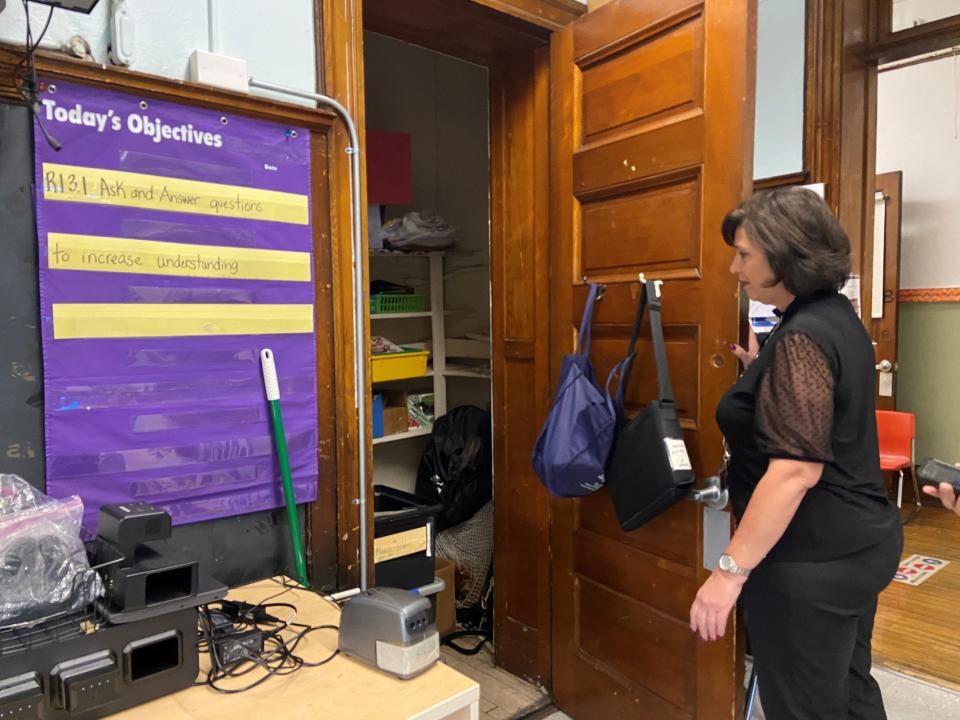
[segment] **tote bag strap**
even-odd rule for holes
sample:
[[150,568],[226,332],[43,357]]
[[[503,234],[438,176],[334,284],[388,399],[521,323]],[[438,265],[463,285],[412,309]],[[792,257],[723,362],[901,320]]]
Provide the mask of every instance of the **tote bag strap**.
[[648,291],[645,285],[641,285],[641,292],[636,311],[631,335],[626,356],[620,363],[615,366],[608,377],[607,386],[608,396],[613,378],[619,373],[619,381],[614,401],[617,408],[622,409],[625,399],[626,392],[636,352],[636,345],[638,340],[644,312],[648,302]]
[[589,289],[586,303],[584,309],[579,330],[576,351],[576,355],[589,355],[594,307],[599,298],[600,285],[591,283]]
[[659,285],[656,281],[651,280],[646,282],[648,300],[650,311],[651,332],[656,363],[660,397],[660,401],[674,403],[674,398],[667,359],[665,343],[663,332],[661,313],[662,306]]

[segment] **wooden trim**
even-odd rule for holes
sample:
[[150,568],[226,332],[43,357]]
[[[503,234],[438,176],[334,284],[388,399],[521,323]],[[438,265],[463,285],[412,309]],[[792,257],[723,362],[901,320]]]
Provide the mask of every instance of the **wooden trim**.
[[587,6],[574,0],[471,0],[477,4],[482,5],[533,24],[554,31],[561,28],[587,12]]
[[888,63],[950,48],[960,43],[960,14],[955,15],[928,23],[894,32],[891,27],[892,17],[892,0],[882,0],[874,5],[878,27],[877,40],[872,43],[868,43],[862,53],[863,59],[875,63]]
[[[367,360],[355,358],[353,336],[351,217],[349,156],[343,151],[350,143],[345,129],[337,122],[329,134],[331,242],[333,271],[333,336],[336,340],[336,405],[338,489],[337,510],[338,571],[340,587],[356,586],[359,581],[359,514],[355,501],[359,496],[359,478],[354,375],[355,362]],[[357,123],[362,149],[365,145],[363,87],[363,53],[362,0],[320,0],[322,4],[322,32],[323,80],[326,93],[343,103]],[[367,488],[368,547],[373,548],[372,472],[368,470],[367,477],[362,479]],[[366,188],[365,167],[361,162],[362,173],[360,207],[366,207]],[[369,382],[362,390],[361,401],[371,406]],[[368,469],[372,468],[372,443],[366,447]],[[368,560],[368,577],[373,579],[372,553]],[[365,252],[360,260],[368,267],[369,258]],[[363,213],[363,233],[366,234],[366,217]],[[369,320],[364,318],[369,332]]]
[[548,413],[550,391],[547,321],[549,317],[548,273],[549,253],[549,137],[547,132],[549,109],[549,57],[546,47],[515,57],[490,72],[491,219],[490,223],[493,381],[494,497],[509,500],[494,502],[495,596],[496,665],[535,684],[551,687],[550,498],[533,473],[528,458],[540,420]]
[[960,53],[960,48],[954,48],[949,50],[921,56],[901,62],[881,66],[877,69],[880,74],[913,66],[948,58],[953,57]]
[[363,23],[366,30],[491,68],[509,61],[534,48],[549,45],[550,29],[524,19],[531,13],[520,13],[515,5],[539,5],[539,0],[523,0],[514,4],[503,0],[496,0],[497,8],[479,0],[363,0]]
[[932,288],[900,289],[898,293],[898,303],[956,303],[960,302],[960,287],[950,287],[948,288]]
[[312,226],[314,241],[314,268],[317,370],[318,450],[318,476],[317,499],[306,508],[306,536],[309,577],[314,586],[330,586],[337,582],[338,543],[337,538],[338,459],[336,451],[337,411],[336,355],[331,342],[334,310],[333,255],[330,241],[331,228],[328,144],[326,134],[314,133],[311,137]]
[[808,63],[812,71],[808,81],[808,113],[804,123],[808,134],[809,183],[823,182],[826,188],[826,199],[850,238],[852,270],[861,274],[861,293],[865,323],[869,322],[872,275],[861,270],[872,266],[872,243],[863,240],[872,237],[876,138],[876,91],[877,67],[856,53],[877,34],[877,17],[874,5],[866,0],[808,0]]
[[[46,77],[102,87],[119,91],[142,94],[163,100],[194,105],[327,132],[335,116],[328,111],[276,100],[271,98],[161,77],[112,66],[99,64],[68,57],[62,54],[48,51],[39,51],[34,55],[37,73]],[[14,68],[23,56],[24,47],[0,42],[0,97],[19,100],[12,78]]]
[[770,189],[779,187],[800,185],[807,184],[809,173],[805,170],[800,172],[766,178],[754,181],[753,190],[755,191]]

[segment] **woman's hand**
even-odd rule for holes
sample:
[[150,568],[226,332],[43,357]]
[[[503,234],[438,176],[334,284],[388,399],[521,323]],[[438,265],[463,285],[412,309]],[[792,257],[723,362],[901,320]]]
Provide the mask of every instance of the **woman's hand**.
[[729,345],[730,350],[737,358],[741,363],[745,369],[752,363],[759,351],[759,341],[751,326],[749,332],[748,347],[745,349],[739,345],[733,344]]
[[[923,491],[929,495],[939,498],[944,506],[958,515],[960,515],[960,497],[957,496],[951,484],[945,483],[940,483],[939,487],[923,486]],[[956,466],[960,469],[960,463]]]
[[746,578],[716,569],[699,590],[690,611],[690,627],[693,632],[698,632],[703,641],[714,641],[724,636],[729,615],[736,603]]

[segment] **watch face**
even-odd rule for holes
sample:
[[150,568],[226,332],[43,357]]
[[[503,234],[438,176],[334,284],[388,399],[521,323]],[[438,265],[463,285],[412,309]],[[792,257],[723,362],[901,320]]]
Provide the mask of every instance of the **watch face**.
[[732,563],[732,558],[727,555],[721,555],[719,561],[719,567],[723,570],[727,571],[731,569]]

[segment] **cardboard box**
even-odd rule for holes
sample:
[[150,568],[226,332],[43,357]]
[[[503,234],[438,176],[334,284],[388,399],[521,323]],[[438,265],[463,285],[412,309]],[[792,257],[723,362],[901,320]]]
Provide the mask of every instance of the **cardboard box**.
[[437,577],[443,580],[445,584],[445,589],[436,595],[436,623],[438,632],[441,638],[446,635],[456,630],[455,572],[456,566],[452,561],[437,557],[435,573]]
[[407,394],[401,391],[384,391],[382,395],[383,399],[383,434],[386,436],[399,433],[407,432],[410,428]]

